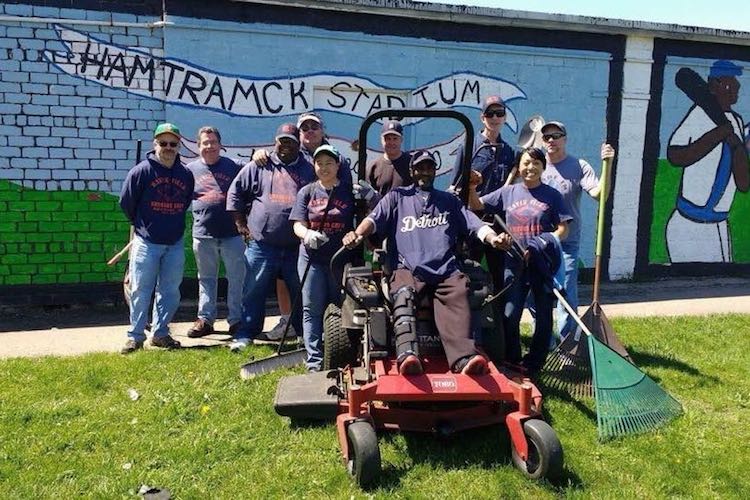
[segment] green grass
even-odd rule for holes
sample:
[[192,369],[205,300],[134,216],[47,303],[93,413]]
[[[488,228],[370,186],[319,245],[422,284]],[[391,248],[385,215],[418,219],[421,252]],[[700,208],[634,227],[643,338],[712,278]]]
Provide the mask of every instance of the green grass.
[[[372,491],[362,492],[353,486],[342,464],[333,425],[295,427],[272,411],[272,399],[281,371],[250,381],[239,380],[238,369],[243,357],[218,349],[169,352],[143,351],[127,357],[110,354],[95,354],[73,358],[12,359],[0,362],[3,389],[0,395],[0,498],[132,497],[142,484],[169,488],[177,498],[363,498],[370,495],[380,498],[550,498],[560,496],[576,498],[741,498],[750,495],[750,453],[746,453],[750,434],[750,316],[735,315],[698,318],[613,320],[613,325],[640,367],[685,405],[685,415],[658,431],[599,444],[590,406],[550,395],[545,401],[545,416],[558,433],[564,447],[566,470],[557,484],[529,482],[511,465],[507,433],[499,426],[462,433],[445,442],[426,435],[382,434],[380,442],[384,470],[380,481]],[[130,387],[140,392],[137,402],[127,397]],[[256,356],[271,352],[257,347]]]

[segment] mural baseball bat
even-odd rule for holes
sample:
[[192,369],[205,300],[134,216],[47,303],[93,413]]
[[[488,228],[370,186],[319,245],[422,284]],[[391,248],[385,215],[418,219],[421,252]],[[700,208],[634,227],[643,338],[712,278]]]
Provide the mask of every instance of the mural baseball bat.
[[728,120],[719,105],[715,97],[709,90],[708,84],[704,81],[702,77],[692,69],[682,67],[677,73],[675,77],[675,84],[679,88],[698,106],[702,109],[717,126],[721,126],[727,124]]

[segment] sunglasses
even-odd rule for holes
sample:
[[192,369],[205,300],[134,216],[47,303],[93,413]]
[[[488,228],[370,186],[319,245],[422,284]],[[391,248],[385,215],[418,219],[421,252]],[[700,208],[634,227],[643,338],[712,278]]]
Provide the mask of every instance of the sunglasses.
[[157,141],[160,147],[166,147],[167,145],[173,148],[176,148],[179,144],[179,142],[163,141]]
[[499,110],[495,111],[492,111],[483,113],[483,116],[487,118],[496,117],[500,118],[506,116],[506,111],[504,110]]
[[306,132],[311,130],[316,131],[314,130],[318,130],[321,128],[320,125],[316,124],[311,124],[309,125],[305,124],[300,127],[300,131]]
[[558,140],[563,137],[565,137],[565,133],[555,132],[557,133],[543,134],[541,138],[545,141],[554,140]]

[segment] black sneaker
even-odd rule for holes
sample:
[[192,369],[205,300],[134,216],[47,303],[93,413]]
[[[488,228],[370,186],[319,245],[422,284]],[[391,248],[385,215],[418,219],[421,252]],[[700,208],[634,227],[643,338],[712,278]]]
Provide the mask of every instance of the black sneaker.
[[198,318],[190,329],[188,330],[187,335],[190,338],[199,338],[214,333],[213,326],[203,319]]
[[121,354],[129,354],[138,350],[143,349],[144,345],[143,341],[136,341],[132,339],[129,339],[121,350]]
[[230,325],[229,328],[228,333],[233,337],[235,337],[235,335],[240,328],[241,325],[238,321],[237,323]]
[[155,338],[157,337],[152,338],[150,342],[151,346],[168,349],[177,349],[181,348],[181,342],[177,341],[170,336],[166,335],[161,337]]

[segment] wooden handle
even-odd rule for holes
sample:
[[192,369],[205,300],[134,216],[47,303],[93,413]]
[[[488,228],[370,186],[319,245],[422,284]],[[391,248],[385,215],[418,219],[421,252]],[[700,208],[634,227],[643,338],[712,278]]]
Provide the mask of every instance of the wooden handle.
[[116,264],[129,250],[131,246],[132,242],[132,239],[128,244],[110,259],[107,263],[108,266],[112,266]]

